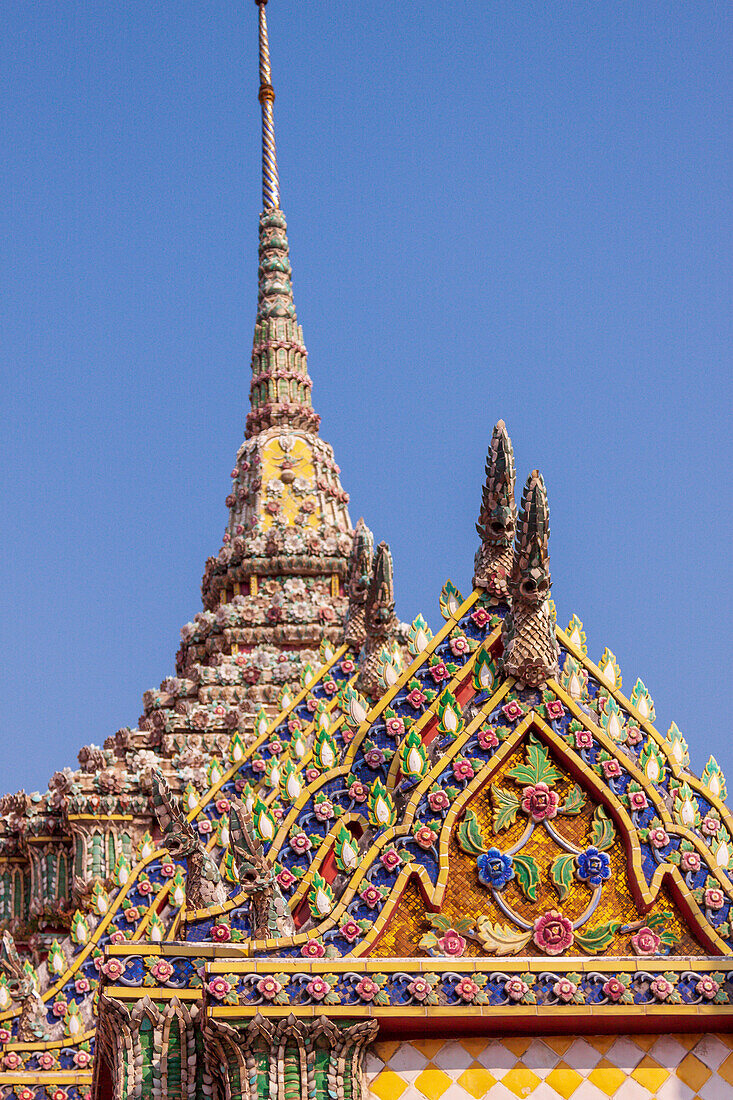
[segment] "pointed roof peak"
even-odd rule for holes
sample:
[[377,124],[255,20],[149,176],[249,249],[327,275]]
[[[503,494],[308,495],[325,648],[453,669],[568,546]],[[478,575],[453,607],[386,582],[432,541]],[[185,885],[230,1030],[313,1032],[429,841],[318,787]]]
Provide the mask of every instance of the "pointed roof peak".
[[267,20],[265,11],[267,0],[256,0],[259,11],[259,99],[262,117],[262,181],[263,209],[259,224],[258,302],[252,357],[252,376],[250,388],[250,406],[245,433],[248,438],[268,428],[280,426],[317,433],[320,419],[312,408],[311,395],[312,383],[307,371],[307,353],[295,308],[286,220],[280,208],[280,186],[276,150],[273,107],[275,98],[272,77]]

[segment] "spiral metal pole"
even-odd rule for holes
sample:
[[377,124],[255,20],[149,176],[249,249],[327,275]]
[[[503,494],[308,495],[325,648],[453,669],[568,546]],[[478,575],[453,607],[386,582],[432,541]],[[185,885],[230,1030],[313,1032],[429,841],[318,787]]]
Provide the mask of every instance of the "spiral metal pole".
[[271,69],[266,11],[267,0],[255,0],[259,10],[259,65],[260,77],[259,100],[262,112],[262,158],[263,180],[263,206],[265,210],[280,209],[280,191],[275,139],[273,106],[275,98],[275,94],[271,81]]

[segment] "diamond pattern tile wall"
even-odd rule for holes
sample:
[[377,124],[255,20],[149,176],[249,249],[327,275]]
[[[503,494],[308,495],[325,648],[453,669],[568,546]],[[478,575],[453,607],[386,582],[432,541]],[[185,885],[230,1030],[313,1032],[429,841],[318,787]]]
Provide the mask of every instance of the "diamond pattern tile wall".
[[475,1038],[375,1043],[367,1057],[367,1085],[374,1100],[558,1100],[723,1100],[733,1100],[733,1034],[608,1036],[485,1039]]

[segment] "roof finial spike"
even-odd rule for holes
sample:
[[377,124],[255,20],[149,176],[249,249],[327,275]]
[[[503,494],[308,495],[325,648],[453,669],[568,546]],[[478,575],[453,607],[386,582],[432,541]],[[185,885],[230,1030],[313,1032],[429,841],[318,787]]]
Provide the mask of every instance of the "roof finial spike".
[[549,512],[545,485],[541,474],[535,469],[528,479],[523,492],[515,545],[512,571],[509,581],[511,608],[503,623],[503,669],[506,674],[531,687],[538,687],[547,680],[558,675],[558,647],[555,635],[555,625],[550,606],[551,579],[549,569],[548,541],[549,537]]
[[482,541],[474,561],[474,586],[485,589],[496,598],[504,600],[508,598],[507,580],[512,567],[513,554],[512,547],[515,533],[517,512],[514,496],[515,486],[515,473],[513,449],[503,420],[499,420],[494,428],[485,467],[485,482],[483,488],[480,514],[476,527]]
[[263,184],[263,207],[266,211],[280,208],[280,192],[275,139],[273,107],[275,96],[272,80],[266,9],[267,0],[256,0],[259,11],[259,61],[260,83],[258,99],[261,105],[262,119],[262,162]]

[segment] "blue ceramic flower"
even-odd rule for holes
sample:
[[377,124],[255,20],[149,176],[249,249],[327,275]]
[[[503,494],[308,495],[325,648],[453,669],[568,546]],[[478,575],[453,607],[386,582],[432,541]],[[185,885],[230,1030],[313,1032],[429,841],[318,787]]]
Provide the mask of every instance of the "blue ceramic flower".
[[479,880],[484,884],[499,891],[514,877],[515,873],[511,857],[501,853],[498,848],[492,847],[487,852],[480,855],[477,860]]
[[601,885],[602,881],[609,879],[611,874],[609,854],[600,851],[595,847],[591,847],[577,856],[577,868],[578,878],[594,887]]

